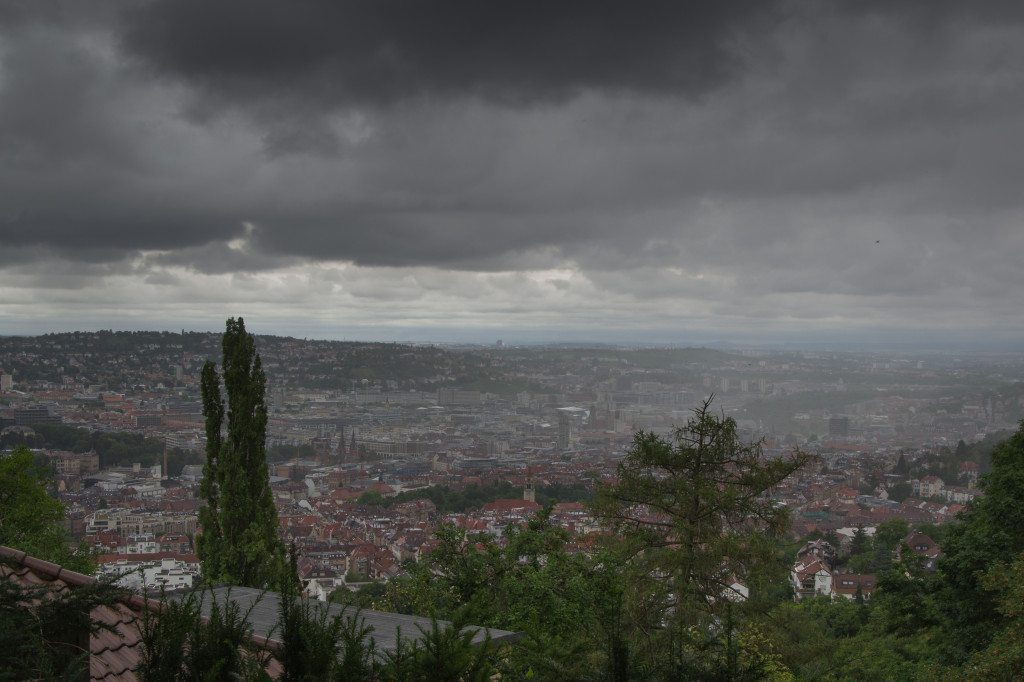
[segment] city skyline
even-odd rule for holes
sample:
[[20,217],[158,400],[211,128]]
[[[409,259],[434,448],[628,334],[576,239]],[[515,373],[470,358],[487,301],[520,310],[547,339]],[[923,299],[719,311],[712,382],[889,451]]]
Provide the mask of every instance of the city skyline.
[[1024,284],[1020,141],[1024,116],[1024,11],[1013,3],[721,3],[508,2],[366,3],[188,2],[0,3],[0,335],[108,329],[219,331],[227,317],[242,315],[253,333],[328,339],[494,343],[558,342],[827,347],[1021,348],[1024,326],[1019,292]]

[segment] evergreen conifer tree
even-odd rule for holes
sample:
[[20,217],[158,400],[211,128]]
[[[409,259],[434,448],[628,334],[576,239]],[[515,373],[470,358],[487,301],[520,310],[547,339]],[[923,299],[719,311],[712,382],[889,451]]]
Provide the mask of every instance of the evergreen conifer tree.
[[[276,564],[284,559],[284,547],[277,535],[277,517],[269,484],[265,447],[267,412],[265,401],[265,377],[252,335],[246,332],[242,318],[228,320],[222,342],[222,368],[227,401],[226,409],[216,368],[212,361],[206,361],[202,371],[201,384],[207,440],[206,459],[200,493],[206,502],[200,509],[199,516],[202,532],[197,539],[197,550],[205,580],[227,582],[241,586],[263,587],[272,579]],[[222,434],[225,416],[227,420],[225,438]]]
[[747,584],[766,582],[782,573],[774,542],[788,526],[788,513],[770,499],[774,487],[815,458],[798,450],[785,458],[765,458],[761,442],[743,443],[734,419],[713,414],[709,398],[694,411],[694,416],[669,439],[640,431],[618,467],[616,483],[599,486],[594,508],[600,518],[610,523],[624,540],[623,551],[633,566],[630,578],[635,606],[629,606],[639,626],[652,633],[662,631],[670,615],[685,628],[700,623],[707,615],[716,624],[729,600],[731,580],[737,577]]

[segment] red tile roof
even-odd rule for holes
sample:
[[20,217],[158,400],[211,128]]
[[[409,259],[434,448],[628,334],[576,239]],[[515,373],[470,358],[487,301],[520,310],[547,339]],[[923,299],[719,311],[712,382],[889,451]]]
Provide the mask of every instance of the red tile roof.
[[[90,611],[90,617],[94,622],[108,625],[111,629],[100,628],[90,636],[90,652],[89,663],[90,679],[106,682],[137,682],[136,672],[142,660],[141,632],[137,623],[144,609],[159,610],[159,602],[127,593],[112,604],[97,606]],[[94,578],[66,569],[58,565],[29,556],[24,552],[0,545],[0,579],[14,583],[23,588],[43,587],[58,594],[99,582]],[[250,635],[250,641],[258,647],[272,650],[278,643],[256,635]],[[274,679],[281,671],[281,663],[271,656],[266,663],[266,671]]]
[[875,574],[838,574],[833,576],[833,589],[837,594],[851,596],[855,595],[859,586],[863,596],[870,597],[876,583],[877,579]]
[[483,511],[488,512],[534,511],[542,509],[541,505],[532,501],[512,499],[498,499],[493,502],[487,503],[483,506]]
[[[89,667],[91,680],[118,681],[133,682],[137,679],[134,671],[140,663],[141,651],[139,630],[135,623],[147,603],[143,598],[136,596],[127,596],[111,605],[96,606],[90,613],[91,620],[111,626],[113,630],[100,629],[90,636],[90,652]],[[0,566],[0,578],[26,588],[45,587],[57,593],[61,593],[98,582],[94,578],[68,570],[58,565],[29,556],[24,552],[0,546],[0,556],[6,559]]]

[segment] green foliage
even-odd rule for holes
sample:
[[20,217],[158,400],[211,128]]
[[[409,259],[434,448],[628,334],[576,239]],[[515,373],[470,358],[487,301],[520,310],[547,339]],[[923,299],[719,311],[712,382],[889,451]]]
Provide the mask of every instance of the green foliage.
[[544,637],[527,632],[524,637],[506,653],[506,657],[498,664],[502,680],[555,680],[571,682],[597,679],[602,666],[601,651],[595,646],[599,643],[587,638]]
[[885,632],[904,637],[912,637],[926,632],[939,624],[931,598],[936,588],[937,575],[923,569],[923,560],[911,552],[906,552],[903,561],[893,565],[890,570],[879,576],[872,604],[882,610],[880,623]]
[[312,445],[306,444],[296,445],[276,444],[271,446],[267,450],[267,460],[270,462],[278,462],[287,461],[293,459],[314,459],[316,456],[316,450]]
[[30,556],[50,561],[79,572],[90,573],[93,567],[85,549],[72,549],[63,525],[65,507],[46,491],[51,482],[50,466],[39,461],[31,451],[20,447],[9,453],[0,453],[0,544],[26,552]]
[[[838,680],[890,679],[941,680],[994,680],[1017,679],[1024,664],[1024,539],[1024,425],[1019,432],[992,450],[993,472],[984,479],[985,495],[974,502],[959,522],[936,527],[925,524],[917,529],[941,543],[945,554],[938,563],[938,574],[925,571],[923,559],[906,550],[901,561],[881,573],[870,602],[816,600],[797,604],[780,604],[770,613],[770,636],[786,665],[802,678]],[[908,530],[904,522],[894,521],[879,526],[871,547],[857,558],[893,551]]]
[[879,574],[890,569],[900,542],[909,532],[909,525],[904,519],[896,519],[879,525],[873,537],[869,537],[860,526],[853,537],[849,556],[843,561],[845,572],[861,574]]
[[355,611],[330,617],[325,605],[301,598],[294,580],[286,573],[281,585],[278,631],[281,644],[277,656],[284,670],[278,679],[282,682],[369,680],[373,678],[376,658],[375,644],[370,636],[371,630]]
[[257,680],[265,678],[262,662],[266,659],[266,652],[259,650],[251,641],[252,632],[247,613],[243,613],[237,603],[227,598],[223,604],[216,601],[210,593],[211,607],[208,617],[193,631],[186,649],[186,668],[197,674],[197,678],[205,681],[212,679],[237,679],[240,673],[244,680]]
[[593,486],[582,483],[578,483],[571,485],[557,484],[537,486],[535,492],[535,500],[544,507],[557,503],[583,502],[588,504],[594,501],[595,492]]
[[26,550],[24,546],[35,541],[36,537],[49,531],[58,525],[64,515],[63,505],[48,494],[47,487],[51,482],[49,467],[36,462],[34,454],[25,448],[18,448],[7,454],[0,454],[0,544]]
[[[354,592],[344,587],[340,587],[334,590],[329,597],[330,602],[353,606],[359,609],[378,609],[377,603],[382,603],[387,591],[387,584],[382,581],[374,581],[363,584]],[[362,577],[358,573],[350,572],[346,576],[346,582],[362,582]]]
[[437,533],[441,545],[428,557],[429,565],[443,577],[445,590],[453,596],[453,613],[463,614],[473,622],[513,630],[522,630],[550,637],[571,635],[591,625],[594,618],[592,603],[599,594],[594,591],[602,577],[581,555],[570,555],[565,550],[566,532],[550,523],[549,512],[545,511],[530,519],[524,527],[509,525],[505,531],[505,543],[500,545],[486,536],[467,534],[464,529],[446,525]]
[[1024,669],[1024,554],[1019,554],[1013,563],[996,565],[979,578],[983,588],[993,596],[1002,625],[985,648],[972,654],[958,677],[964,680],[1005,680],[1017,678]]
[[862,524],[856,527],[851,543],[850,554],[853,555],[861,554],[869,549],[870,539],[864,529]]
[[[237,603],[228,598],[221,604],[211,592],[205,589],[183,595],[179,600],[169,600],[162,594],[158,611],[144,610],[139,625],[142,648],[141,663],[136,673],[140,682],[215,682],[233,680],[255,681],[270,679],[263,669],[269,655],[253,644],[248,612],[243,613]],[[202,618],[202,604],[205,599],[211,600],[208,618]]]
[[357,501],[359,505],[374,506],[383,506],[385,499],[380,491],[376,490],[368,490],[360,495]]
[[607,662],[603,650],[616,635],[614,623],[624,587],[611,557],[590,557],[566,552],[567,533],[552,524],[547,510],[520,527],[513,525],[506,528],[504,544],[489,535],[471,533],[452,525],[443,525],[436,534],[440,544],[422,563],[409,566],[410,577],[389,582],[384,597],[374,602],[376,607],[527,633],[524,645],[511,648],[502,663],[503,678],[524,679],[531,670],[540,679],[583,679],[598,673]]
[[[136,463],[148,466],[163,463],[164,442],[161,438],[147,437],[140,434],[124,432],[90,431],[79,427],[51,425],[38,425],[34,427],[40,440],[35,446],[80,453],[94,451],[98,454],[101,468],[130,465]],[[168,451],[168,463],[169,475],[178,475],[185,464],[198,464],[202,458],[196,453],[175,449]]]
[[488,636],[482,644],[474,645],[472,641],[476,633],[473,629],[460,627],[462,623],[451,623],[443,627],[434,618],[429,629],[419,628],[423,639],[406,648],[400,657],[390,658],[383,676],[384,680],[407,680],[411,682],[490,682],[495,669],[493,660],[495,652]]
[[796,679],[821,680],[904,680],[931,679],[928,673],[934,651],[929,645],[929,632],[895,632],[886,628],[888,606],[876,602],[878,590],[870,605],[843,598],[832,600],[822,597],[796,604],[784,603],[777,605],[763,622],[763,635],[771,644],[779,665],[792,672]]
[[896,518],[878,525],[873,538],[874,543],[876,547],[882,546],[894,551],[910,532],[910,524],[905,520],[900,518]]
[[[204,579],[254,587],[266,586],[284,555],[283,546],[277,535],[277,518],[269,483],[265,449],[267,412],[264,400],[266,381],[252,335],[245,331],[243,320],[231,318],[227,322],[223,343],[223,371],[227,402],[226,410],[220,387],[220,381],[213,363],[208,361],[202,371],[203,413],[206,419],[206,461],[200,493],[206,502],[198,511],[202,532],[197,538],[197,552],[202,564]],[[227,438],[221,436],[226,416]]]
[[349,583],[358,583],[365,582],[365,577],[361,575],[358,571],[352,569],[347,572],[345,576],[345,581]]
[[711,631],[688,627],[673,627],[669,633],[667,648],[663,653],[641,668],[639,679],[669,682],[677,680],[702,680],[728,682],[774,680],[780,682],[787,682],[794,679],[767,637],[752,623],[739,629],[733,619],[732,607],[725,609],[722,626]]
[[981,576],[991,570],[1006,566],[1024,550],[1024,424],[1021,429],[993,450],[991,456],[993,471],[981,480],[985,495],[973,502],[963,516],[962,522],[951,529],[945,541],[939,567],[943,580],[936,602],[945,620],[943,650],[946,663],[961,664],[973,652],[987,648],[995,635],[1003,626],[1003,616],[997,606],[998,600],[984,585]]
[[774,551],[775,540],[788,525],[788,513],[767,498],[772,488],[813,459],[800,451],[785,459],[764,459],[760,443],[740,443],[735,420],[712,414],[710,399],[697,409],[685,427],[677,429],[671,441],[649,433],[640,432],[618,469],[618,483],[599,488],[595,511],[624,538],[623,550],[632,565],[629,581],[633,587],[629,608],[638,627],[652,634],[671,616],[690,626],[719,611],[730,579],[735,576],[756,588],[780,575],[784,569]]
[[[1024,549],[1013,551],[1024,530],[1023,436],[995,449],[986,495],[955,525],[918,528],[938,540],[950,528],[940,575],[928,573],[917,556],[904,551],[902,563],[893,563],[897,547],[910,530],[903,520],[880,524],[873,539],[861,535],[856,560],[880,576],[871,600],[769,601],[765,596],[782,581],[767,580],[784,554],[775,534],[786,522],[767,507],[765,483],[785,473],[784,469],[754,471],[771,464],[749,455],[726,420],[706,414],[706,407],[685,433],[691,440],[666,442],[640,433],[622,469],[614,508],[626,541],[623,554],[574,555],[566,551],[567,536],[543,513],[525,525],[508,527],[502,540],[444,525],[438,533],[439,547],[405,577],[332,595],[332,601],[526,632],[520,644],[500,651],[471,644],[471,635],[459,627],[423,629],[421,642],[403,641],[395,652],[379,652],[371,674],[378,680],[473,679],[642,680],[694,679],[715,680],[1013,679],[1023,665]],[[327,669],[351,640],[357,663],[345,679],[366,679],[368,635],[353,618],[342,626],[295,601],[287,636],[304,655],[295,679],[341,679]],[[730,568],[738,558],[748,570],[751,601],[730,606],[712,579],[705,608],[685,612],[685,597],[698,605],[699,580],[684,582],[681,576]],[[963,633],[985,634],[978,645],[953,640]],[[733,520],[729,514],[734,507],[745,510]],[[701,538],[697,547],[687,544],[691,537]]]
[[[266,670],[271,654],[278,660],[282,671],[277,679],[281,682],[381,682],[390,680],[484,682],[493,678],[499,653],[487,637],[480,645],[472,642],[477,630],[465,628],[463,622],[443,624],[433,619],[430,629],[421,629],[420,641],[411,641],[399,631],[396,651],[379,651],[365,622],[355,610],[331,617],[322,604],[300,597],[285,569],[277,575],[281,591],[277,622],[271,636],[279,642],[270,652],[254,645],[249,617],[256,603],[245,614],[229,596],[220,604],[207,588],[172,601],[162,594],[158,610],[144,612],[139,624],[142,641],[142,663],[136,672],[141,682],[218,682],[222,680],[270,680]],[[201,617],[204,600],[211,600],[208,618]]]

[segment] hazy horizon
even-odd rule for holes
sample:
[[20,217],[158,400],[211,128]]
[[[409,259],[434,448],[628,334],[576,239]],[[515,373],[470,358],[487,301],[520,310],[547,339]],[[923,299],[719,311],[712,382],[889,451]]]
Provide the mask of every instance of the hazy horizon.
[[[269,328],[258,320],[246,319],[247,330],[254,334],[317,341],[414,344],[433,344],[451,346],[496,347],[499,341],[506,347],[553,346],[663,348],[705,348],[728,351],[760,350],[765,351],[813,351],[831,352],[948,354],[967,353],[999,353],[1024,354],[1020,345],[1013,342],[1000,343],[990,339],[907,339],[895,335],[885,338],[857,339],[845,335],[839,338],[785,339],[728,338],[710,334],[673,335],[669,330],[641,336],[612,331],[586,337],[555,333],[531,334],[516,332],[501,334],[499,329],[489,333],[472,330],[448,330],[446,334],[435,330],[406,330],[405,336],[375,332],[384,330],[353,330],[341,335],[314,329],[306,329],[300,332],[286,328]],[[10,333],[5,329],[0,337],[40,337],[49,334],[74,333],[118,332],[221,333],[223,328],[202,329],[185,325],[173,328],[164,326],[121,328],[102,326],[83,328],[49,329],[32,333]]]

